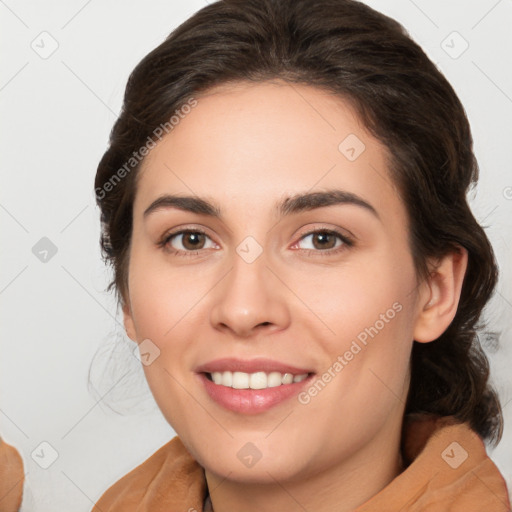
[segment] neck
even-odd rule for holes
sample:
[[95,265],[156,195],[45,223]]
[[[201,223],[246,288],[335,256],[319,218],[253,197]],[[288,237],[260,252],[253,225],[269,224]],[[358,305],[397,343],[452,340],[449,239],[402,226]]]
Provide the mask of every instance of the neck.
[[205,470],[206,479],[214,512],[231,512],[235,510],[244,510],[244,512],[274,512],[280,510],[291,512],[304,512],[304,510],[315,510],[315,512],[350,512],[367,501],[390,483],[402,470],[402,463],[400,453],[400,443],[401,425],[394,425],[390,432],[382,431],[359,451],[337,464],[326,468],[322,471],[309,473],[295,479],[282,480],[272,477],[268,483],[241,482],[233,481]]

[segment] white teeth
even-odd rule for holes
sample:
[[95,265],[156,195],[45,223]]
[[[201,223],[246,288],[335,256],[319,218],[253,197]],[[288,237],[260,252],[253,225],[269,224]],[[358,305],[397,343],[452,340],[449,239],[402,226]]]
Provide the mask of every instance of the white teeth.
[[308,377],[308,373],[296,375],[289,373],[271,372],[267,374],[263,371],[252,373],[223,371],[225,372],[214,372],[210,374],[212,379],[215,384],[238,389],[264,389],[278,386],[288,384],[301,382]]
[[250,374],[249,383],[250,388],[253,389],[265,389],[267,386],[267,375],[263,372],[258,372],[256,373]]
[[232,372],[228,371],[224,371],[222,375],[222,379],[221,384],[231,387],[232,385],[233,380],[233,376]]
[[281,385],[282,383],[282,377],[281,373],[277,372],[272,372],[268,374],[267,379],[267,386],[270,387],[276,387]]
[[234,372],[233,374],[232,383],[232,387],[235,389],[248,389],[249,387],[249,374],[241,372]]
[[289,373],[285,373],[282,378],[282,384],[291,384],[293,381],[293,375]]

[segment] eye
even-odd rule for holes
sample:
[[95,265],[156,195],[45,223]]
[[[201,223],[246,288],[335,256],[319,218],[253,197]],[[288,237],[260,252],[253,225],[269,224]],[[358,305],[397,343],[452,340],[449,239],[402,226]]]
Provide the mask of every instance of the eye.
[[[218,247],[205,232],[196,228],[197,229],[183,229],[174,233],[166,234],[158,244],[161,247],[177,255],[189,256],[198,254],[199,250]],[[206,244],[209,240],[210,245]]]
[[299,247],[297,248],[305,250],[309,253],[322,253],[331,254],[340,252],[354,245],[353,241],[345,235],[337,231],[323,228],[311,231],[302,236],[299,241],[291,248],[296,248],[303,241],[308,241],[305,245],[307,247]]
[[[178,231],[165,234],[157,244],[161,248],[177,256],[194,256],[204,249],[218,248],[218,245],[202,230],[196,228],[192,229],[182,229]],[[347,236],[335,230],[323,228],[311,231],[301,236],[300,240],[292,246],[292,249],[298,248],[316,255],[330,255],[345,250],[354,245],[354,242]],[[309,247],[299,247],[300,244],[309,239],[309,242],[303,245],[309,245]]]

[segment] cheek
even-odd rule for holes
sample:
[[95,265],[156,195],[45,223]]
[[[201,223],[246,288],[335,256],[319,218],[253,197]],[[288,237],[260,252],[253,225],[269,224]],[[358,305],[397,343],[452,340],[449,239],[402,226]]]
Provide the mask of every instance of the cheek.
[[138,339],[148,338],[157,341],[173,337],[174,333],[183,325],[196,322],[201,301],[206,295],[210,287],[207,277],[203,271],[197,271],[193,273],[177,268],[171,269],[164,259],[145,254],[144,251],[134,251],[130,260],[129,278],[130,302]]
[[406,390],[410,354],[413,340],[416,278],[412,263],[405,252],[403,260],[399,265],[394,257],[384,255],[337,273],[331,273],[322,286],[315,289],[312,282],[306,282],[313,309],[332,333],[322,339],[323,347],[328,357],[325,370],[341,377],[337,379],[336,394],[345,400],[354,401],[351,408],[363,403],[378,403],[381,398],[387,402],[386,395],[391,399],[395,396],[402,396]]
[[331,331],[330,339],[345,340],[357,338],[360,333],[363,340],[367,330],[398,334],[402,329],[410,324],[416,283],[415,272],[409,255],[404,251],[401,262],[398,258],[401,256],[390,251],[380,251],[379,254],[369,254],[339,266],[295,271],[295,275],[290,274],[289,278],[294,284],[294,290],[311,311],[318,314],[317,318]]
[[138,342],[149,340],[155,345],[158,356],[151,364],[144,366],[145,375],[154,397],[171,424],[175,424],[174,411],[181,411],[190,406],[190,397],[182,390],[184,369],[193,366],[198,349],[198,343],[193,343],[195,336],[207,321],[205,317],[204,300],[212,286],[211,277],[208,281],[208,272],[200,271],[188,272],[183,269],[171,268],[163,259],[136,249],[131,254],[129,277],[130,303]]

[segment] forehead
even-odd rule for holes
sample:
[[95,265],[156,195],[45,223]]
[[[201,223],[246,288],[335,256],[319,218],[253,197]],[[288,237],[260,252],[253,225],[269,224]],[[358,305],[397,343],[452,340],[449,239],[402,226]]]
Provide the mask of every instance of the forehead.
[[248,209],[275,211],[278,198],[312,190],[339,188],[371,200],[376,208],[403,215],[403,206],[388,172],[389,155],[386,148],[368,133],[348,101],[325,91],[308,86],[282,82],[242,83],[219,86],[196,98],[197,105],[184,115],[170,133],[164,136],[144,160],[139,176],[135,209],[139,210],[164,192],[213,198],[223,211],[243,205]]

